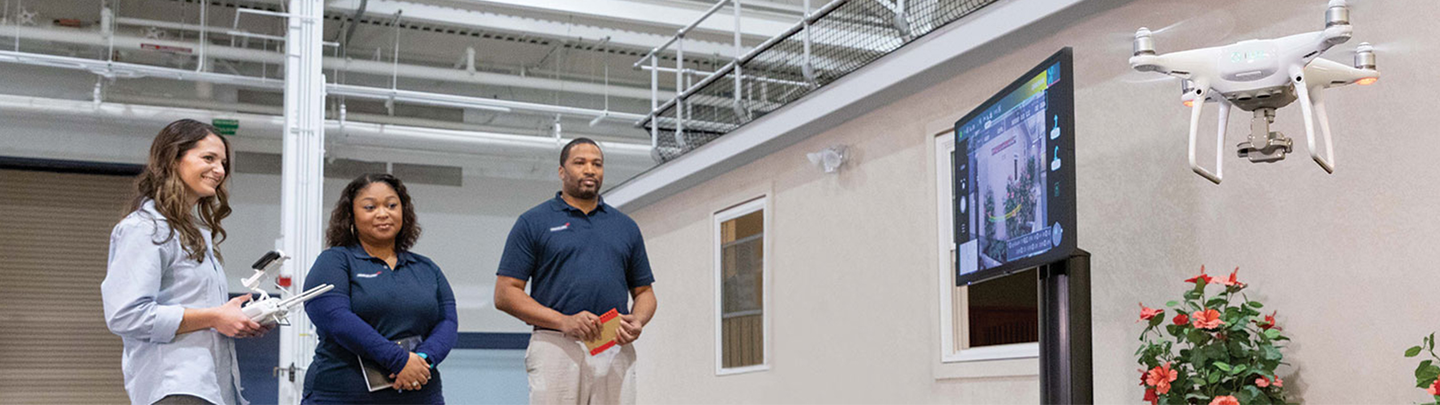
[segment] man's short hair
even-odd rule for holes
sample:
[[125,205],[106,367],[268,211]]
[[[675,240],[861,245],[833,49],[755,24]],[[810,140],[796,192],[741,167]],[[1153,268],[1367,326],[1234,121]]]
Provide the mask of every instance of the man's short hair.
[[[569,156],[570,151],[575,145],[586,144],[594,145],[598,150],[601,147],[592,139],[583,137],[579,137],[571,141],[564,146],[561,153],[559,161],[561,167],[563,167]],[[603,149],[602,151],[602,157],[603,155]]]

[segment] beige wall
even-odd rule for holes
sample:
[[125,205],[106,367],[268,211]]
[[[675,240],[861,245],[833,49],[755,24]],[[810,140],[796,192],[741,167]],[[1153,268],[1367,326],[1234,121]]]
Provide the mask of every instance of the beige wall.
[[[1180,105],[1174,80],[1131,82],[1152,77],[1129,71],[1130,37],[1138,26],[1180,25],[1155,37],[1161,52],[1320,29],[1325,1],[1137,1],[1102,7],[1043,35],[1021,34],[1004,40],[1014,49],[990,60],[961,59],[975,68],[631,214],[646,234],[661,309],[639,343],[643,403],[752,402],[779,403],[1037,403],[1037,378],[936,379],[939,344],[933,138],[926,125],[954,120],[1061,46],[1075,47],[1080,246],[1093,253],[1094,377],[1097,402],[1138,403],[1142,393],[1136,381],[1137,300],[1156,306],[1179,296],[1182,281],[1204,264],[1218,272],[1239,266],[1250,296],[1265,302],[1294,341],[1286,350],[1286,386],[1307,403],[1400,403],[1427,399],[1411,382],[1415,362],[1402,358],[1402,351],[1439,327],[1432,302],[1440,277],[1431,255],[1440,239],[1440,181],[1435,70],[1440,63],[1440,30],[1432,24],[1440,9],[1436,0],[1352,0],[1356,38],[1326,56],[1348,64],[1355,45],[1364,40],[1377,44],[1382,79],[1376,86],[1336,88],[1327,93],[1338,168],[1329,176],[1308,158],[1298,105],[1281,111],[1273,128],[1297,140],[1295,154],[1278,164],[1250,164],[1234,157],[1233,146],[1248,133],[1248,115],[1238,111],[1228,128],[1225,184],[1216,186],[1191,173],[1186,165],[1187,111]],[[770,194],[771,371],[716,377],[712,214],[761,194]],[[850,145],[854,160],[838,175],[824,175],[803,156],[832,144]],[[1204,122],[1213,128],[1213,107]]]

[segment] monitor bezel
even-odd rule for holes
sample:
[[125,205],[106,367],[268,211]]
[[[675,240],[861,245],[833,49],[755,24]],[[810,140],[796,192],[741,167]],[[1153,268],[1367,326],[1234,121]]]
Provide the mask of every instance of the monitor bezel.
[[[1062,231],[1062,241],[1060,245],[1049,251],[968,274],[960,274],[958,266],[954,272],[956,286],[963,286],[999,278],[1063,260],[1073,255],[1078,248],[1078,240],[1076,196],[1074,97],[1073,51],[1071,47],[1064,47],[1021,75],[1014,81],[974,108],[954,124],[954,141],[956,150],[960,150],[961,134],[960,127],[1019,89],[1036,76],[1058,63],[1062,78],[1045,91],[1058,95],[1047,99],[1047,115],[1052,111],[1059,112],[1059,126],[1062,132],[1059,143],[1062,168],[1057,171],[1062,185],[1066,185],[1058,196],[1059,208],[1066,210],[1067,215],[1058,216]],[[958,264],[962,254],[958,246],[965,242],[959,239],[960,221],[968,221],[970,215],[975,215],[976,209],[962,215],[959,210],[957,198],[952,206],[952,237],[956,244],[955,259]],[[959,190],[961,179],[952,172],[952,190]],[[1052,213],[1054,207],[1047,207],[1047,213],[1053,218],[1058,217]]]

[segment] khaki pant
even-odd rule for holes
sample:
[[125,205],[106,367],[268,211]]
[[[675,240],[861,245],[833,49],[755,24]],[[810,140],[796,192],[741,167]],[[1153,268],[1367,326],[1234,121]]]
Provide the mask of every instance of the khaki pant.
[[559,332],[547,330],[535,330],[526,352],[525,360],[530,392],[529,399],[531,404],[634,404],[636,379],[633,367],[636,356],[634,348],[629,345],[610,348],[594,356],[590,356],[584,343],[566,336]]

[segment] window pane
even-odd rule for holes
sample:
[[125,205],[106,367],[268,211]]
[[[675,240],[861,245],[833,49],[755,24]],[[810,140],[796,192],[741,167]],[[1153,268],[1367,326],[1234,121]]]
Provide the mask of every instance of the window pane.
[[721,228],[721,267],[722,321],[721,327],[723,368],[731,368],[762,364],[764,359],[763,290],[763,209],[722,223]]

